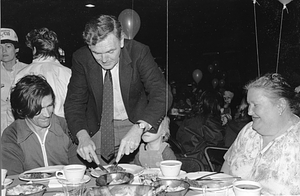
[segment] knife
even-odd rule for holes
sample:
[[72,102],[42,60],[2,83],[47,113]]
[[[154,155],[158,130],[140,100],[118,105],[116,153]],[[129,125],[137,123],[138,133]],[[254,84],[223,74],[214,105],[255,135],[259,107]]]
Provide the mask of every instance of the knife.
[[196,179],[196,181],[220,181],[235,180],[240,180],[243,178],[239,177],[230,176],[228,177],[224,177],[210,178],[200,179]]

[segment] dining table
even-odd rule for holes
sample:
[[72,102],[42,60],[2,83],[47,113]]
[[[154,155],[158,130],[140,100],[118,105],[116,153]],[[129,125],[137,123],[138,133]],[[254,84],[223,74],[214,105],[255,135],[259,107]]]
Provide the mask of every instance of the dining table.
[[[57,181],[55,177],[52,178],[54,179],[37,181],[34,183],[39,183],[43,184],[47,186],[46,193],[45,191],[44,196],[63,196],[63,192],[62,188]],[[20,180],[20,175],[11,175],[6,177],[6,179],[12,180],[12,183],[6,186],[5,188],[7,189],[13,186],[20,184],[32,183],[33,182],[21,180],[23,179],[21,178]],[[96,187],[96,180],[97,178],[92,175],[90,170],[87,170],[86,175],[87,176],[89,177],[85,185],[87,189],[88,188],[92,187]],[[202,191],[200,191],[189,189],[185,196],[205,196]],[[234,196],[234,194],[232,188],[229,188],[227,196]],[[139,176],[136,175],[132,184],[137,184]],[[184,178],[186,174],[187,175],[190,173],[188,173],[181,176],[181,178]],[[214,194],[205,194],[208,196],[214,196]],[[197,174],[201,175],[202,173],[201,172],[197,172]],[[55,181],[56,181],[56,185],[54,182],[55,185],[53,186],[53,181]],[[205,175],[208,172],[204,172]]]

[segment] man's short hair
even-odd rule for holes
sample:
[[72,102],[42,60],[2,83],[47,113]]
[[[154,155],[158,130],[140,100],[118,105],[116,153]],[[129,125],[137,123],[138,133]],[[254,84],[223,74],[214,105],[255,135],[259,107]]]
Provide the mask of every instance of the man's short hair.
[[95,45],[101,41],[106,38],[109,33],[113,33],[118,39],[121,39],[122,35],[122,30],[121,23],[117,20],[115,16],[107,15],[101,15],[91,20],[85,25],[85,29],[83,33],[83,38],[86,44],[90,45],[88,46]]
[[58,40],[57,35],[54,31],[50,30],[47,28],[43,27],[43,28],[34,29],[29,32],[26,36],[26,46],[32,49],[32,51],[34,47],[36,48],[36,52],[33,56],[34,59],[39,57],[43,57],[45,58],[50,57],[54,57],[57,59],[59,58],[58,45],[59,41]]
[[14,48],[18,48],[18,39],[17,35],[13,29],[9,28],[1,28],[1,43],[3,44],[7,43],[11,43],[16,47]]
[[55,95],[53,90],[49,84],[46,80],[42,75],[26,75],[18,81],[11,91],[11,98],[10,100],[13,114],[16,119],[23,119],[27,118],[31,119],[40,113],[42,109],[42,99],[51,94],[54,106],[55,101]]

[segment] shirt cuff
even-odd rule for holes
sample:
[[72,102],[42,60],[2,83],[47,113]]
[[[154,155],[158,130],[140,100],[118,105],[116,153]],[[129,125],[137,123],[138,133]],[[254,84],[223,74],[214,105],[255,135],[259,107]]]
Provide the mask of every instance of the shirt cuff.
[[143,120],[139,120],[136,122],[141,123],[145,125],[145,132],[150,130],[152,127],[152,125],[151,125],[145,121]]

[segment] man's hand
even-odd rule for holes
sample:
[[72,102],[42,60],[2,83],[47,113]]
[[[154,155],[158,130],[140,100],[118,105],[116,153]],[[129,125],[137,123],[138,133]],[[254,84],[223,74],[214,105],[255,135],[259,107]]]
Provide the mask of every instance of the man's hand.
[[77,137],[79,141],[78,148],[77,147],[77,152],[83,159],[89,161],[87,162],[91,162],[94,160],[96,164],[99,164],[100,162],[98,158],[97,157],[96,152],[95,154],[96,147],[94,143],[89,135],[86,130],[82,130],[77,133]]
[[135,124],[132,127],[121,141],[116,160],[116,162],[119,162],[121,158],[124,154],[128,155],[136,150],[140,144],[141,138],[143,131],[139,126]]

